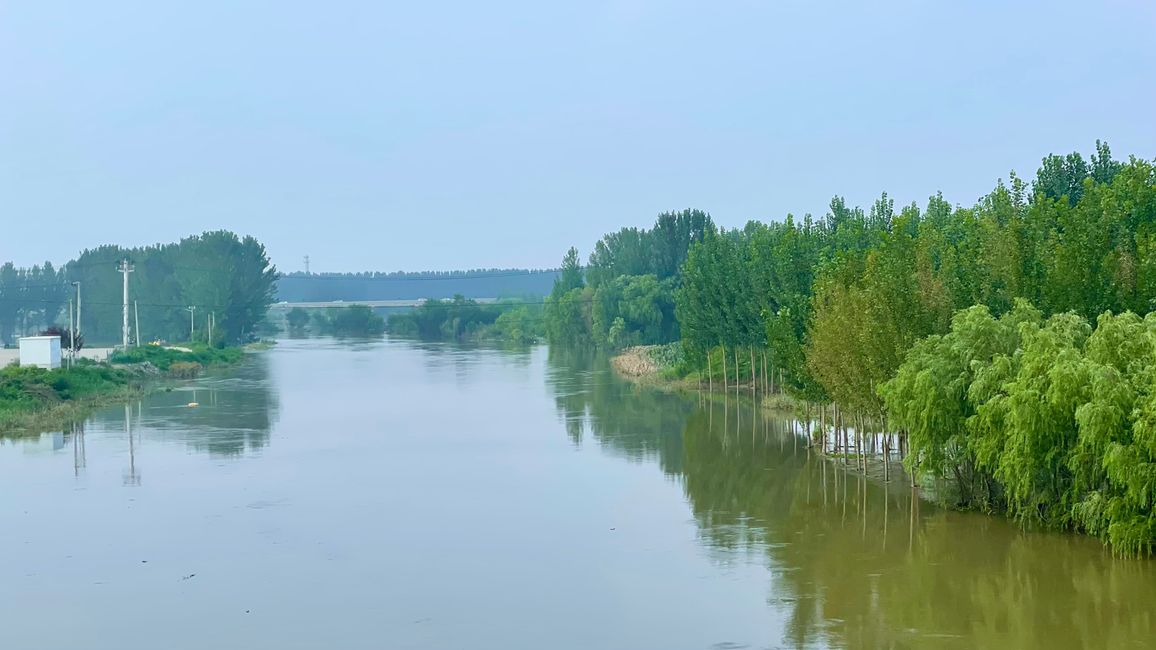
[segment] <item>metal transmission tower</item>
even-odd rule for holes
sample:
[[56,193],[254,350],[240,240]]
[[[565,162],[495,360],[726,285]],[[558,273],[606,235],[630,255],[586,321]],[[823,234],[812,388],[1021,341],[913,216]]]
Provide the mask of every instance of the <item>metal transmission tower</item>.
[[126,257],[118,267],[118,271],[123,274],[123,297],[122,344],[123,348],[127,350],[129,343],[129,274],[135,270]]
[[304,263],[305,273],[307,276],[310,272],[310,258],[307,254],[304,257]]

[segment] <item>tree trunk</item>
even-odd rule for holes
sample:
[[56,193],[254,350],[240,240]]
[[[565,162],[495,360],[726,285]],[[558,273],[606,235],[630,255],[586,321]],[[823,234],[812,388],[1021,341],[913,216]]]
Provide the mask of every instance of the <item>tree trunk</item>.
[[[818,431],[820,435],[821,442],[825,436],[825,406],[820,404],[819,407],[819,424]],[[812,447],[814,441],[812,439]]]
[[764,394],[770,394],[770,387],[768,381],[767,356],[767,352],[765,349],[762,351],[763,365],[762,369],[763,373],[763,380]]
[[707,354],[707,363],[708,385],[710,395],[713,396],[713,371],[710,351],[708,349]]
[[752,397],[754,397],[756,393],[757,383],[757,378],[755,356],[753,346],[749,348],[751,371],[751,387]]
[[723,392],[725,397],[727,393],[728,380],[727,373],[727,366],[726,362],[727,358],[725,346],[721,346],[722,354],[722,368]]
[[735,389],[736,387],[736,397],[738,396],[740,379],[739,378],[739,355],[738,346],[736,346],[733,351],[734,355],[734,364],[736,376]]

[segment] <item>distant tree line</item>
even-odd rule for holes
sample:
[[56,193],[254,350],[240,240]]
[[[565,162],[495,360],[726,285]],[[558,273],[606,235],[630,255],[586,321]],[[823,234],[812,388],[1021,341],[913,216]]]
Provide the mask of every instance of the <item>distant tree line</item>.
[[123,293],[123,278],[117,269],[121,261],[127,259],[134,270],[129,276],[130,326],[135,341],[138,313],[142,340],[206,340],[211,318],[214,344],[243,342],[253,336],[273,299],[278,274],[261,244],[252,237],[240,237],[225,230],[185,238],[176,243],[134,248],[103,246],[85,251],[75,260],[56,270],[49,264],[19,270],[9,263],[0,268],[0,338],[10,344],[15,335],[34,333],[53,325],[68,325],[67,306],[70,297],[75,300],[78,282],[81,299],[81,331],[89,344],[110,344],[121,340]]
[[411,312],[391,315],[388,321],[388,328],[391,334],[416,337],[428,340],[479,340],[492,339],[521,344],[531,343],[540,339],[544,333],[540,303],[512,300],[506,300],[485,305],[459,295],[449,300],[428,300]]
[[0,267],[0,343],[11,344],[16,337],[37,333],[55,325],[67,305],[68,287],[65,269],[58,270],[49,262],[29,268],[18,268],[9,262]]
[[435,272],[351,273],[291,273],[281,276],[276,297],[277,301],[302,302],[396,300],[452,299],[456,294],[474,298],[530,297],[541,298],[549,293],[557,274],[554,270],[498,269],[479,269],[466,271]]
[[385,330],[385,319],[368,306],[355,304],[343,307],[309,310],[296,306],[285,315],[290,336],[302,336],[308,334],[343,337],[359,338],[380,336]]
[[[659,342],[676,334],[683,342],[685,369],[725,388],[743,384],[754,392],[788,392],[828,414],[816,430],[816,444],[861,449],[880,432],[885,448],[895,439],[912,473],[952,479],[957,505],[1001,512],[1051,527],[1078,529],[1098,536],[1123,553],[1151,553],[1156,539],[1156,451],[1149,411],[1156,413],[1156,339],[1149,314],[1156,305],[1156,169],[1150,161],[1114,161],[1107,145],[1098,142],[1093,155],[1047,156],[1030,184],[1013,175],[972,206],[953,206],[937,194],[922,209],[915,204],[899,207],[884,193],[866,212],[835,197],[825,217],[749,223],[740,230],[719,229],[707,221],[689,237],[607,236],[596,249],[584,274],[572,248],[546,307],[550,340],[615,346],[624,342]],[[636,301],[620,298],[598,319],[599,287],[636,281],[635,264],[616,265],[616,249],[633,261],[667,259],[687,246],[678,271],[654,280],[670,282],[675,318],[670,327],[654,327],[663,305],[662,290]]]

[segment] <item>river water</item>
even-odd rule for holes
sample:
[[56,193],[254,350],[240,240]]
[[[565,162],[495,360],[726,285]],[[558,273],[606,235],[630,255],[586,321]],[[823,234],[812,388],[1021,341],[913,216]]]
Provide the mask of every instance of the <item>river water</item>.
[[788,420],[761,416],[746,405],[702,407],[697,400],[633,388],[612,377],[604,358],[545,349],[505,351],[394,341],[354,344],[323,340],[289,340],[236,368],[130,404],[103,410],[71,430],[0,443],[0,648],[222,649],[227,648],[615,649],[862,648],[1156,648],[1156,562],[1114,559],[1095,541],[1070,535],[1025,532],[1001,519],[943,511],[919,501],[898,480],[886,490],[806,451]]

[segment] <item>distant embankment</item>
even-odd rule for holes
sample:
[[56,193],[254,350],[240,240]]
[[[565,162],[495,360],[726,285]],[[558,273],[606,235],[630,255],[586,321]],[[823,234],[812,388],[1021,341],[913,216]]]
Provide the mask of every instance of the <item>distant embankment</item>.
[[276,300],[290,303],[357,302],[362,303],[382,301],[415,301],[423,299],[444,299],[459,295],[469,298],[542,297],[550,293],[559,271],[552,270],[492,269],[468,271],[407,273],[293,273],[282,275],[279,280]]

